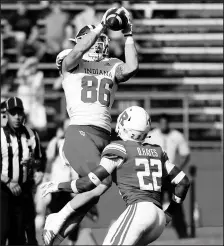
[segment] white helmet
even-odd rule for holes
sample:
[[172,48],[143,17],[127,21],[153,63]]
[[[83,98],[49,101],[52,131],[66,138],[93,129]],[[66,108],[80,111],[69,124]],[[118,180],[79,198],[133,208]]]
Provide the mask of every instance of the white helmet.
[[[103,33],[101,33],[99,37],[93,46],[84,54],[83,58],[87,60],[94,61],[99,61],[108,56],[109,52],[109,39],[107,35]],[[75,42],[75,44],[87,34],[96,27],[93,25],[87,25],[80,29],[75,38],[75,39],[70,38],[69,40]]]
[[66,49],[62,51],[57,55],[56,60],[56,65],[57,67],[60,71],[61,73],[62,63],[63,59],[73,50],[71,49]]
[[143,141],[150,129],[151,122],[149,114],[141,107],[137,106],[132,106],[123,111],[118,117],[115,131],[117,132],[119,137],[123,140],[125,141],[127,140],[136,141],[138,142]]

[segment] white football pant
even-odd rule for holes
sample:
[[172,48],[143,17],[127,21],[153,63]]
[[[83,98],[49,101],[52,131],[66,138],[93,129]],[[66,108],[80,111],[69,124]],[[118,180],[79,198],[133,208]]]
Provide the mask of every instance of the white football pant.
[[165,223],[166,219],[163,211],[151,202],[139,202],[128,206],[124,212],[120,216],[112,225],[109,230],[104,240],[103,245],[137,245],[142,246],[147,245],[152,242],[156,240],[162,233],[165,227]]

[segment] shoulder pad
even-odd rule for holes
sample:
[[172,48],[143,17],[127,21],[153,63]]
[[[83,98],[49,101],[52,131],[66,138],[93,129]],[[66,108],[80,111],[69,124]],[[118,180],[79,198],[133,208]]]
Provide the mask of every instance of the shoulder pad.
[[102,153],[101,157],[106,156],[121,157],[125,159],[126,159],[127,155],[126,149],[125,148],[121,141],[117,141],[115,142],[116,141],[112,142],[104,148],[103,152]]

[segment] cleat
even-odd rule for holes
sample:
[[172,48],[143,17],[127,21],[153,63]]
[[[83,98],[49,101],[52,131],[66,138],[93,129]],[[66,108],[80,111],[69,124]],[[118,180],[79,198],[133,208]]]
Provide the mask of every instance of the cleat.
[[42,235],[43,241],[45,246],[46,245],[52,245],[55,238],[58,234],[60,230],[64,223],[64,221],[59,218],[58,213],[54,213],[47,216],[45,223],[44,229]]
[[49,230],[50,231],[46,230],[43,230],[42,237],[44,244],[45,245],[52,245],[53,241],[55,237],[55,233],[54,235],[53,231]]

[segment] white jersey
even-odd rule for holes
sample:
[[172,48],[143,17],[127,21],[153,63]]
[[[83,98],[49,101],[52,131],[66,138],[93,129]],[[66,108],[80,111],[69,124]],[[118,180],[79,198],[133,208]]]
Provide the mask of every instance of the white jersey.
[[188,155],[190,152],[188,144],[184,137],[182,133],[174,129],[173,129],[167,134],[163,134],[160,129],[156,128],[147,134],[149,135],[147,136],[151,136],[151,138],[146,138],[146,140],[144,140],[150,144],[157,144],[161,146],[162,148],[167,154],[170,161],[170,162],[175,163],[176,155],[177,151],[178,151],[180,155]]
[[78,65],[74,70],[70,72],[66,72],[63,79],[62,84],[65,94],[67,106],[67,111],[69,116],[71,120],[69,125],[92,125],[100,127],[105,129],[111,132],[111,119],[110,112],[114,99],[115,93],[117,89],[117,84],[115,81],[115,71],[118,64],[122,63],[119,59],[115,58],[106,58],[99,62],[93,61],[89,61],[82,59]]

